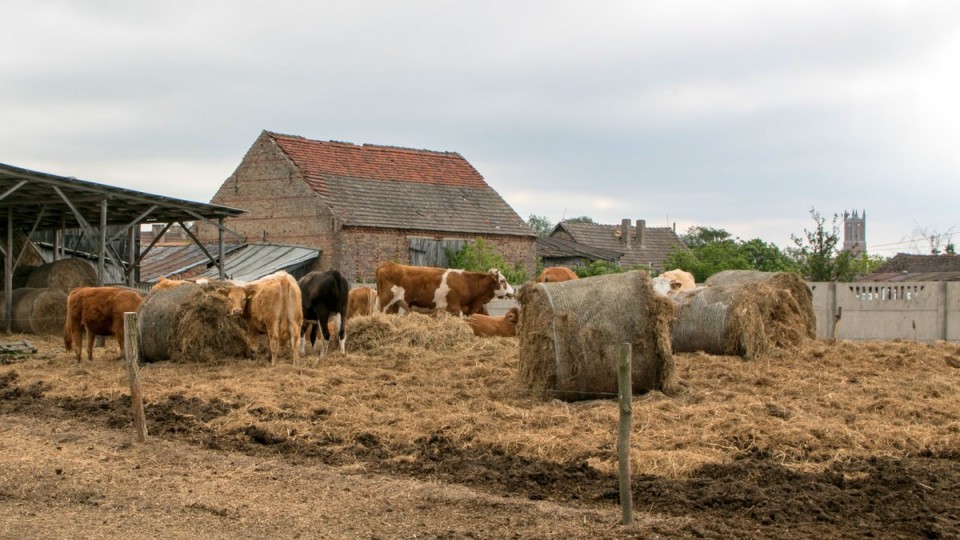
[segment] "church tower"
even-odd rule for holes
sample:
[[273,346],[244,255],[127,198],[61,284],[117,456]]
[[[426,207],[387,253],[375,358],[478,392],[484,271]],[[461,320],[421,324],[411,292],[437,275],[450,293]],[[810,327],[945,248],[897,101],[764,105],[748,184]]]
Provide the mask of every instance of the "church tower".
[[843,250],[848,251],[853,255],[858,256],[866,252],[865,222],[866,218],[865,210],[860,214],[855,210],[851,213],[844,211],[844,225]]

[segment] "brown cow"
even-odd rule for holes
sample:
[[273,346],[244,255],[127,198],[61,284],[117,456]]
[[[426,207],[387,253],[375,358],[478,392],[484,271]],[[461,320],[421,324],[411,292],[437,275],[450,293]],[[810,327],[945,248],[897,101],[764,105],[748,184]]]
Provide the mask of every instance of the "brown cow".
[[89,361],[93,361],[93,345],[95,336],[116,336],[122,355],[124,348],[123,316],[125,312],[136,312],[142,302],[142,297],[139,292],[131,289],[118,287],[83,287],[72,290],[67,299],[67,317],[64,330],[64,342],[67,352],[75,347],[77,363],[81,361],[83,345],[83,331],[87,333],[87,352]]
[[248,347],[252,354],[257,352],[257,337],[261,334],[267,334],[271,356],[271,365],[275,365],[282,343],[290,343],[294,366],[299,364],[301,331],[303,320],[300,289],[296,280],[285,271],[280,271],[252,282],[237,286],[232,286],[221,289],[227,297],[231,315],[245,319],[248,330]]
[[682,291],[691,290],[696,288],[695,278],[691,273],[678,269],[663,272],[652,280],[654,291],[663,296],[672,297]]
[[350,290],[348,294],[348,311],[347,320],[356,316],[361,316],[372,315],[375,309],[377,297],[376,291],[370,287],[357,287]]
[[376,271],[378,301],[384,313],[397,313],[401,307],[407,312],[413,309],[432,310],[446,310],[455,315],[468,316],[478,312],[483,306],[495,297],[513,297],[514,290],[500,272],[496,268],[486,272],[470,272],[465,270],[407,266],[385,261],[379,265]]
[[503,316],[497,317],[486,315],[474,314],[467,318],[467,322],[470,326],[476,336],[487,337],[509,337],[517,335],[515,328],[519,317],[519,309],[516,307],[511,307]]
[[557,282],[580,279],[573,271],[566,267],[560,266],[553,267],[545,268],[541,273],[537,279],[537,282],[543,283],[548,282]]

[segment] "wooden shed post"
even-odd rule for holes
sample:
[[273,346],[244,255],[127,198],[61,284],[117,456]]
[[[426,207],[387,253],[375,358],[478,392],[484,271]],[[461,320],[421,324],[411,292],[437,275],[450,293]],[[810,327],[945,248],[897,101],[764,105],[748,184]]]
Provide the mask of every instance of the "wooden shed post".
[[218,218],[218,260],[219,280],[225,280],[225,264],[224,260],[225,256],[224,251],[225,251],[224,242],[224,218]]
[[127,273],[127,285],[133,288],[136,284],[136,269],[132,267],[136,264],[136,242],[139,236],[139,231],[140,227],[139,223],[134,223],[130,228],[128,240],[128,263],[130,266]]
[[14,247],[13,242],[13,208],[9,206],[7,220],[7,231],[6,252],[4,258],[4,288],[5,332],[10,333],[12,329],[11,325],[13,313],[12,304],[12,284],[13,280],[12,271],[12,260]]
[[104,278],[105,268],[106,236],[107,210],[107,200],[105,199],[101,201],[100,224],[100,236],[98,260],[98,286],[103,286],[105,282]]

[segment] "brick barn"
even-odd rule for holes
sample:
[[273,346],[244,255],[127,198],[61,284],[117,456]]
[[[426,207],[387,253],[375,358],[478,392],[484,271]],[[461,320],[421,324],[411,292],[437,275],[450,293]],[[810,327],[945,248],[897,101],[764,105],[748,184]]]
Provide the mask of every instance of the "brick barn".
[[[234,173],[226,180],[212,199],[212,203],[244,209],[248,213],[225,220],[225,226],[243,236],[245,242],[264,242],[311,247],[321,250],[315,269],[339,269],[351,282],[373,282],[376,265],[386,260],[418,265],[445,266],[444,248],[456,249],[480,237],[509,263],[522,265],[532,277],[535,271],[536,235],[518,214],[485,181],[478,171],[458,153],[318,140],[263,131],[248,151]],[[197,228],[199,238],[213,241],[218,231],[202,222]]]

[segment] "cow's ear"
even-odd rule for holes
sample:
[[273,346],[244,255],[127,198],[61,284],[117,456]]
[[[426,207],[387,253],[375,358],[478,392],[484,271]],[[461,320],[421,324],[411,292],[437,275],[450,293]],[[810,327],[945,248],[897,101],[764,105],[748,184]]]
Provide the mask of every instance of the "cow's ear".
[[491,268],[489,271],[490,274],[496,277],[500,276],[499,275],[499,270],[496,268]]
[[225,297],[228,296],[229,292],[227,288],[223,287],[217,287],[215,290],[216,293],[220,295]]

